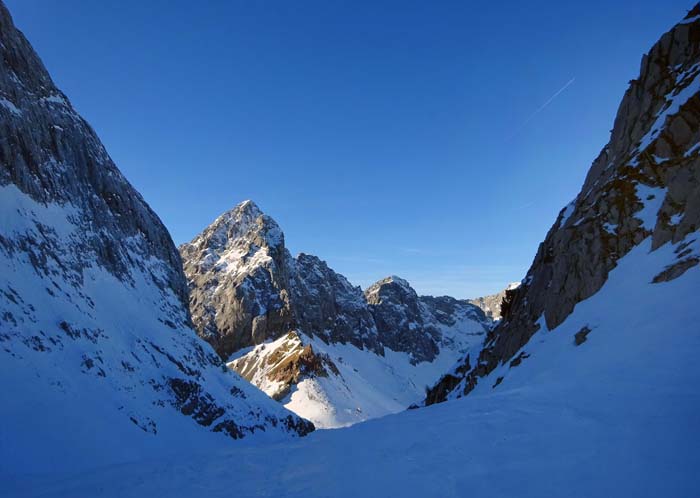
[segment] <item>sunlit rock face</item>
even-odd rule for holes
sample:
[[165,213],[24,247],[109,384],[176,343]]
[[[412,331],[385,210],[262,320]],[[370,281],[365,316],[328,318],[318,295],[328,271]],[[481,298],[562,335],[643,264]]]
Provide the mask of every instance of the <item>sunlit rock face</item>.
[[190,307],[194,323],[201,337],[210,342],[228,365],[272,397],[321,427],[336,427],[402,410],[423,398],[425,387],[432,384],[460,357],[482,340],[492,323],[479,308],[467,302],[447,297],[419,297],[406,281],[397,277],[388,277],[371,286],[364,292],[315,256],[304,254],[292,258],[285,246],[283,234],[276,222],[250,201],[245,201],[219,217],[199,235],[180,249],[190,290]]
[[498,293],[468,300],[468,302],[477,306],[484,311],[487,317],[495,321],[501,320],[501,310],[503,302],[515,289],[520,286],[520,282],[515,282],[510,284],[504,289]]

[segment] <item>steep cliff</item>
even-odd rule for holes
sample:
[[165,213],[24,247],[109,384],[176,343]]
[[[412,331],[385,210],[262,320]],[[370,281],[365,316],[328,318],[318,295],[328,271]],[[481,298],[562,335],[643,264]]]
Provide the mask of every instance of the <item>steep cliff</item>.
[[195,440],[208,430],[237,439],[255,433],[266,436],[308,433],[312,426],[267,399],[226,368],[208,344],[198,338],[190,326],[186,284],[178,253],[164,225],[118,170],[90,126],[77,114],[64,94],[57,88],[25,37],[15,27],[5,6],[0,3],[0,262],[0,377],[6,390],[0,413],[0,460],[20,466],[32,459],[34,467],[68,465],[76,460],[95,461],[127,459],[134,450],[176,448],[178,438]]
[[[544,330],[553,331],[567,319],[579,304],[597,293],[605,286],[609,274],[627,254],[647,240],[652,253],[667,244],[672,244],[674,256],[649,282],[652,286],[678,278],[700,262],[696,241],[700,220],[700,72],[700,7],[696,6],[684,19],[663,36],[642,59],[639,77],[631,81],[618,110],[610,140],[593,163],[580,192],[561,212],[540,247],[523,283],[513,294],[500,323],[488,336],[484,349],[478,355],[471,355],[429,391],[426,402],[430,404],[469,393],[481,379],[511,360],[518,362],[527,356],[524,348],[536,332]],[[582,327],[577,341],[584,340],[591,328]]]

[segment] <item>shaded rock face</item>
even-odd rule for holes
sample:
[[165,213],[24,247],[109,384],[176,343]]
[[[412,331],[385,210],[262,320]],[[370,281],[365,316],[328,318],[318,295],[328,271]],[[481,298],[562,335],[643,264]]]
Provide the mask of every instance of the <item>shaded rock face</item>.
[[505,289],[498,293],[468,300],[469,303],[473,304],[483,310],[487,317],[495,321],[501,319],[502,313],[501,309],[503,301],[506,297],[506,293],[515,289],[520,286],[520,282],[516,282],[508,285]]
[[392,276],[379,281],[371,286],[365,291],[365,295],[375,320],[380,341],[385,346],[395,351],[406,352],[412,355],[413,362],[430,361],[438,354],[439,350],[436,342],[439,338],[439,333],[435,328],[428,326],[424,323],[418,296],[406,280]]
[[[293,432],[304,434],[313,427],[261,397],[236,376],[225,371],[219,358],[190,328],[186,283],[178,252],[161,221],[117,169],[91,127],[77,113],[52,80],[28,41],[14,26],[7,8],[0,2],[0,203],[0,352],[3,366],[0,375],[6,385],[66,393],[66,398],[57,399],[55,412],[63,411],[71,420],[108,432],[96,414],[64,401],[79,390],[101,390],[98,398],[90,401],[104,409],[116,402],[123,416],[145,432],[157,434],[162,420],[185,416],[213,431],[239,437],[268,428],[278,431],[287,423]],[[21,413],[20,401],[8,401],[8,406]],[[21,433],[8,419],[6,427]]]
[[366,304],[361,289],[352,285],[345,277],[330,269],[326,263],[317,257],[301,253],[296,259],[296,275],[292,292],[298,327],[311,335],[321,338],[328,343],[349,343],[360,349],[370,350],[378,354],[383,354],[381,339],[377,334],[374,318]]
[[[618,260],[644,239],[652,237],[652,251],[669,242],[676,243],[683,241],[700,227],[700,94],[700,7],[696,6],[686,18],[662,36],[642,60],[639,77],[631,81],[618,110],[610,140],[593,163],[581,191],[573,201],[563,209],[542,243],[523,283],[513,294],[501,322],[489,336],[476,364],[455,375],[446,376],[428,395],[427,403],[442,401],[448,396],[459,396],[469,392],[482,377],[510,359],[540,327],[537,323],[542,316],[549,331],[561,324],[578,303],[596,293],[602,286]],[[654,283],[676,278],[697,264],[698,254],[680,245],[677,251],[677,261],[655,278]]]
[[368,288],[365,292],[365,296],[369,305],[376,324],[379,338],[382,344],[394,351],[406,352],[412,355],[412,362],[430,361],[440,352],[436,342],[440,338],[438,330],[424,322],[419,297],[406,281],[395,276],[391,276],[377,282]]
[[[0,8],[0,40],[2,44],[2,70],[0,74],[0,110],[2,137],[0,144],[0,185],[12,185],[38,203],[68,205],[76,210],[71,221],[82,231],[82,237],[73,239],[74,257],[72,261],[64,260],[51,240],[55,235],[48,226],[43,235],[42,254],[33,253],[34,267],[43,274],[60,273],[62,278],[78,286],[81,282],[80,270],[93,261],[117,277],[129,280],[129,270],[136,264],[160,286],[173,292],[179,300],[186,303],[186,289],[179,256],[166,230],[156,215],[119,172],[91,127],[74,110],[66,97],[54,84],[45,68],[22,33],[15,29],[6,7]],[[6,251],[22,250],[22,242],[4,237],[0,240]],[[187,321],[186,309],[173,310],[173,317],[179,324]],[[151,255],[161,263],[157,271],[147,268],[145,263]],[[113,239],[115,232],[125,237],[125,244],[115,245]],[[58,268],[49,268],[55,260],[62,260]]]
[[430,296],[419,296],[406,280],[394,276],[390,276],[375,283],[365,291],[365,297],[376,323],[380,343],[391,350],[408,353],[412,358],[411,362],[415,364],[426,361],[433,361],[450,339],[442,331],[456,326],[457,322],[464,319],[483,324],[484,330],[488,329],[491,323],[483,311],[465,300],[460,300],[447,296],[436,297]]

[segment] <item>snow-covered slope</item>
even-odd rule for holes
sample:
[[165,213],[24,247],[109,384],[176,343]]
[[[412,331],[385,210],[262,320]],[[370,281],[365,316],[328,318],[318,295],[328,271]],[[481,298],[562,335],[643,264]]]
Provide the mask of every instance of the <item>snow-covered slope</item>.
[[[662,36],[642,60],[639,77],[631,81],[619,107],[609,142],[592,164],[581,191],[571,203],[563,208],[542,244],[521,286],[510,293],[501,322],[490,334],[482,351],[467,358],[428,392],[427,402],[432,403],[469,393],[485,376],[528,354],[532,338],[543,329],[556,330],[577,308],[581,302],[604,289],[609,274],[624,256],[644,244],[648,250],[658,251],[672,244],[676,249],[675,259],[648,280],[656,285],[678,278],[686,272],[697,272],[700,259],[695,246],[700,226],[700,46],[700,7],[696,6],[687,17]],[[630,324],[642,312],[628,308]],[[581,338],[587,333],[582,324]]]
[[432,360],[416,362],[411,354],[385,347],[381,355],[349,344],[327,342],[299,331],[291,332],[274,341],[261,344],[230,362],[229,366],[238,372],[269,395],[281,401],[286,408],[311,421],[319,428],[340,427],[401,411],[421,401],[425,395],[425,389],[432,384],[472,347],[478,347],[485,336],[484,324],[463,313],[452,326],[437,325],[441,334],[437,346],[438,352]]
[[[198,496],[229,497],[234,486],[237,496],[284,496],[289,498],[414,496],[443,497],[485,496],[490,498],[593,497],[661,497],[690,498],[697,497],[700,435],[698,425],[700,369],[696,358],[700,345],[700,307],[696,306],[700,272],[691,270],[672,281],[652,284],[652,278],[675,261],[677,245],[668,244],[653,252],[649,238],[620,260],[599,293],[581,302],[570,316],[552,332],[543,327],[528,344],[529,357],[516,367],[505,366],[482,380],[468,397],[371,421],[341,430],[318,431],[303,439],[255,447],[238,447],[154,462],[140,462],[78,474],[69,478],[50,474],[0,481],[0,495],[29,497],[96,496],[125,498],[164,494],[172,498]],[[575,334],[585,325],[592,330],[582,345],[575,346]],[[498,389],[490,388],[500,376],[507,376]]]
[[93,131],[58,90],[24,36],[17,31],[5,6],[0,3],[0,190],[0,379],[5,389],[0,407],[0,464],[4,470],[89,465],[131,459],[133,455],[177,451],[191,443],[260,434],[272,438],[309,432],[313,427],[263,396],[226,368],[208,344],[200,340],[190,327],[185,282],[178,254],[165,227],[116,168]]
[[479,347],[491,323],[480,309],[466,302],[447,297],[419,297],[406,281],[396,277],[385,278],[363,292],[317,257],[305,254],[293,258],[285,248],[283,235],[278,225],[251,201],[245,201],[216,220],[190,243],[180,247],[190,287],[190,304],[195,323],[201,336],[212,343],[232,368],[290,409],[321,427],[338,427],[403,410],[422,399],[427,386],[431,385],[473,346]]

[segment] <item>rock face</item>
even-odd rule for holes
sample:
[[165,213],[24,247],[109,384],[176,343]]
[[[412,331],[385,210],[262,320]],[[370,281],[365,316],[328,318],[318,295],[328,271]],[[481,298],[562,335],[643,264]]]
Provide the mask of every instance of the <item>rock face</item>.
[[284,237],[278,225],[269,217],[263,214],[254,203],[247,201],[218,218],[193,241],[180,247],[185,272],[189,279],[190,291],[190,308],[194,324],[200,335],[213,345],[215,349],[223,358],[240,349],[276,337],[280,330],[288,330],[293,327],[293,312],[290,306],[290,271],[295,263],[284,246]]
[[431,384],[464,353],[482,340],[492,323],[477,306],[447,297],[419,297],[406,281],[396,277],[390,277],[374,284],[364,293],[314,255],[301,254],[294,259],[284,246],[284,237],[277,224],[250,201],[245,201],[220,217],[191,242],[179,247],[190,289],[190,307],[195,325],[201,337],[210,342],[231,367],[275,399],[322,427],[334,427],[401,410],[422,399],[425,387]]
[[360,289],[351,285],[344,277],[334,272],[319,258],[303,254],[294,259],[284,245],[284,236],[276,222],[266,215],[251,201],[245,201],[218,218],[191,242],[179,247],[190,288],[190,307],[194,324],[200,335],[212,344],[222,358],[227,359],[238,350],[278,338],[290,331],[300,328],[327,341],[346,342],[380,352],[373,320],[366,306]]
[[438,331],[424,322],[423,315],[418,296],[406,281],[396,276],[391,276],[375,283],[365,291],[365,296],[374,316],[380,341],[387,347],[395,351],[410,353],[412,362],[429,361],[435,358],[439,351],[436,341],[439,337]]
[[[190,328],[186,284],[178,253],[161,221],[117,169],[90,126],[75,111],[64,94],[55,85],[25,37],[15,28],[6,7],[0,3],[0,126],[3,134],[0,143],[0,321],[0,379],[16,393],[5,398],[2,433],[3,447],[10,451],[33,419],[38,427],[50,427],[63,420],[62,432],[70,434],[77,424],[95,431],[95,438],[109,447],[109,433],[126,441],[136,438],[134,432],[153,435],[176,425],[195,434],[202,427],[237,438],[256,432],[307,434],[313,427],[259,395],[235,375],[226,372],[219,358]],[[74,398],[83,394],[89,401],[77,404]],[[37,397],[30,403],[22,403],[30,393]]]
[[374,317],[364,298],[361,289],[352,285],[345,277],[330,269],[326,263],[317,257],[301,253],[295,260],[296,264],[294,284],[292,292],[298,328],[329,343],[351,344],[357,348],[369,350],[379,355],[383,355],[383,345],[378,335]]
[[290,332],[274,342],[264,344],[260,347],[256,348],[252,352],[232,361],[229,365],[232,369],[240,373],[244,378],[257,386],[275,400],[280,401],[288,395],[293,386],[308,378],[328,377],[330,372],[338,377],[339,370],[328,355],[315,353],[313,346],[309,344],[304,345],[302,337],[294,332]]
[[501,307],[508,291],[513,291],[520,286],[520,282],[515,282],[508,285],[505,289],[498,293],[468,300],[468,302],[477,306],[484,311],[487,317],[495,321],[500,320],[501,318]]
[[652,252],[668,243],[676,245],[676,258],[652,280],[658,284],[677,278],[700,262],[700,258],[693,244],[700,222],[700,65],[700,7],[696,6],[687,17],[663,36],[642,59],[639,77],[631,81],[619,108],[609,142],[595,160],[577,197],[563,209],[541,245],[522,286],[515,290],[499,325],[489,335],[484,348],[477,357],[468,358],[450,374],[445,376],[427,395],[428,404],[463,395],[471,391],[479,380],[510,360],[540,329],[553,330],[571,314],[577,304],[598,292],[619,260],[650,237]]
[[371,285],[364,294],[376,324],[379,342],[384,346],[394,351],[408,353],[413,364],[432,361],[437,357],[448,338],[442,331],[454,327],[461,321],[472,321],[488,325],[489,321],[482,311],[470,303],[447,296],[436,297],[428,296],[419,296],[407,281],[396,276],[390,276]]

